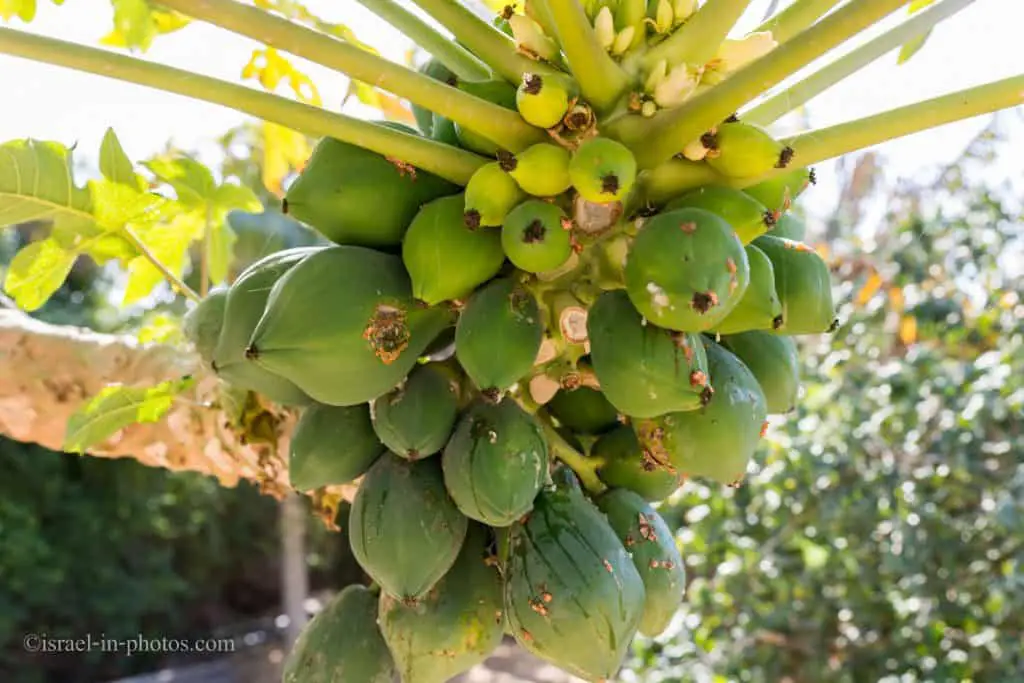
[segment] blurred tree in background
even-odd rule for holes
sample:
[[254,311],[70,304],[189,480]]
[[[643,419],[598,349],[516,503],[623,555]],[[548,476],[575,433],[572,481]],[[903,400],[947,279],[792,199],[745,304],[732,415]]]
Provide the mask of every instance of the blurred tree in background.
[[[1024,302],[1024,215],[1008,189],[977,184],[982,171],[997,158],[998,138],[989,130],[976,139],[964,156],[925,187],[906,186],[878,195],[864,174],[851,173],[834,218],[825,227],[833,241],[843,325],[837,333],[803,349],[805,398],[784,422],[774,420],[769,435],[774,447],[759,458],[759,469],[739,490],[724,492],[689,482],[663,511],[677,522],[689,573],[688,602],[670,634],[638,644],[626,681],[748,681],[760,683],[966,682],[1005,683],[1024,681]],[[853,232],[865,204],[882,199],[887,213],[878,229],[858,238]],[[857,169],[878,168],[868,156]]]

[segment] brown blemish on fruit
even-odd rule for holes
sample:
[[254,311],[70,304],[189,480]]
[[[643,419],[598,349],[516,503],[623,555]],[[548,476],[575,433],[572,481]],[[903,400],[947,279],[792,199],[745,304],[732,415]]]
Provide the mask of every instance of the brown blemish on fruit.
[[691,300],[691,307],[700,315],[706,314],[712,307],[716,306],[719,302],[717,294],[710,290],[706,292],[695,292]]
[[697,227],[696,222],[685,222],[678,225],[681,231],[687,234],[692,234],[696,231]]
[[530,95],[539,95],[543,87],[543,80],[541,76],[531,73],[526,73],[523,77],[524,92]]
[[244,355],[247,360],[257,360],[260,354],[258,348],[254,345],[250,344],[244,351]]
[[500,403],[502,396],[501,390],[495,387],[489,387],[481,391],[481,395],[488,403],[495,404]]
[[610,562],[606,559],[603,559],[602,562],[605,569],[608,573],[614,573],[613,567]]
[[726,265],[727,271],[731,274],[735,275],[737,271],[737,267],[735,261],[731,258],[727,258]]
[[759,435],[763,439],[766,435],[769,427],[769,423],[767,420],[763,422]]
[[782,169],[787,168],[795,155],[795,151],[792,147],[786,146],[781,152],[778,160],[774,168]]
[[416,180],[417,168],[409,163],[387,155],[386,160],[396,167],[402,177],[408,175],[412,180]]
[[573,227],[573,221],[571,218],[563,216],[560,220],[560,224],[563,230],[571,231]]
[[546,234],[547,230],[542,221],[537,218],[527,225],[522,234],[522,241],[526,244],[532,244],[543,240]]
[[614,174],[608,174],[601,178],[602,186],[601,192],[604,194],[609,194],[614,195],[618,193],[620,189],[620,182],[618,176]]
[[584,104],[577,103],[572,105],[563,120],[564,125],[571,131],[577,131],[584,130],[592,126],[595,120],[594,112],[590,107]]
[[625,547],[629,548],[634,546],[636,542],[632,535],[627,534],[626,538],[624,542]]
[[521,629],[520,637],[526,642],[532,642],[533,638],[531,633],[525,629]]
[[708,385],[701,391],[700,398],[701,404],[704,408],[709,404],[713,398],[714,394],[714,390],[712,386]]
[[684,357],[688,365],[692,364],[694,352],[688,341],[688,338],[686,334],[681,332],[672,332],[671,337],[674,345],[683,351]]
[[781,217],[781,212],[778,211],[766,210],[762,216],[762,221],[764,225],[768,227],[769,230],[775,227],[778,221]]
[[470,230],[475,230],[479,228],[481,224],[481,214],[475,209],[470,209],[464,213],[463,217],[465,226]]
[[628,100],[628,109],[635,112],[641,110],[643,105],[643,101],[641,93],[634,91],[629,93]]
[[644,540],[653,542],[657,540],[657,534],[648,517],[642,513],[638,513],[639,532]]
[[484,562],[485,566],[492,567],[496,567],[500,564],[497,555],[490,555],[484,558]]
[[689,376],[689,382],[691,387],[705,387],[707,384],[707,377],[706,373],[700,370],[693,370]]
[[545,604],[549,604],[553,601],[553,597],[554,597],[551,593],[547,591],[543,591],[541,594],[541,598]]
[[535,598],[531,598],[528,602],[531,609],[538,614],[545,617],[549,616],[549,612],[547,608],[541,600]]
[[700,136],[700,141],[703,147],[710,151],[718,151],[718,141],[717,134],[709,131]]
[[386,365],[394,362],[408,346],[411,336],[404,310],[386,305],[378,305],[363,332],[363,339],[369,342],[375,356]]
[[784,319],[781,314],[772,319],[772,329],[776,330],[780,329],[784,324]]
[[579,372],[572,371],[560,376],[559,383],[562,389],[566,391],[573,391],[579,388],[582,384],[582,378]]
[[497,160],[501,169],[507,173],[515,171],[518,166],[518,162],[514,155],[504,150],[499,150],[496,155]]
[[515,5],[505,5],[500,14],[501,18],[507,21],[515,14]]

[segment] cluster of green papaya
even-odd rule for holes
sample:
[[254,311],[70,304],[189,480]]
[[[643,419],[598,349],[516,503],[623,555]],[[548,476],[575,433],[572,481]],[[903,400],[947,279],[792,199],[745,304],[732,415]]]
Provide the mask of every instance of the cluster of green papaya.
[[[803,241],[804,225],[790,211],[793,201],[813,180],[813,171],[788,167],[794,153],[760,129],[731,117],[679,153],[712,167],[723,182],[691,190],[653,207],[638,192],[638,163],[627,145],[598,133],[596,119],[569,76],[557,70],[558,52],[538,15],[505,13],[503,24],[544,68],[524,75],[518,86],[500,80],[464,81],[433,60],[422,73],[510,109],[547,134],[547,141],[514,150],[424,108],[414,108],[420,130],[385,124],[487,157],[464,187],[357,146],[325,137],[287,194],[284,209],[334,243],[279,251],[249,266],[228,289],[212,294],[189,314],[184,330],[208,364],[227,383],[303,411],[291,439],[288,476],[298,491],[359,481],[348,524],[353,553],[377,588],[349,587],[313,621],[288,659],[286,682],[329,681],[389,681],[396,672],[405,683],[440,683],[484,659],[506,632],[528,650],[589,681],[614,677],[635,632],[653,636],[665,629],[684,595],[685,567],[672,532],[653,507],[691,477],[738,486],[764,433],[767,415],[792,411],[800,388],[794,335],[826,333],[835,323],[827,263]],[[643,5],[637,25],[647,32],[679,26],[695,3],[662,1]],[[587,5],[597,27],[613,31],[607,50],[618,58],[630,49],[632,24],[599,2]],[[667,102],[672,70],[651,88]],[[770,173],[761,183],[731,182]]]

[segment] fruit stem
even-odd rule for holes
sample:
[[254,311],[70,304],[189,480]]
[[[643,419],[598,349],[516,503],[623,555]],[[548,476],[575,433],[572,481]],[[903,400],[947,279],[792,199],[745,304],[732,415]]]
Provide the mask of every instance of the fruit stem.
[[785,90],[741,114],[741,118],[745,121],[766,126],[774,122],[787,113],[801,106],[825,90],[879,58],[917,36],[925,33],[940,22],[972,4],[976,0],[946,0],[915,16],[859,47]]
[[553,24],[557,39],[565,55],[567,62],[584,98],[599,111],[606,111],[614,105],[629,85],[627,75],[602,47],[595,32],[578,0],[561,0],[548,6],[548,14]]
[[679,107],[661,112],[651,119],[633,116],[618,120],[615,134],[634,149],[640,168],[651,168],[667,160],[685,145],[718,124],[745,104],[809,63],[907,3],[910,0],[853,0],[801,34],[801,38],[784,43],[763,57],[742,68],[708,91],[691,99]]
[[551,74],[557,72],[554,68],[518,53],[514,43],[508,36],[478,17],[471,11],[456,0],[414,0],[412,1],[453,34],[455,38],[503,78],[512,83],[518,85],[524,73],[531,72],[545,74]]
[[436,30],[417,16],[392,0],[358,0],[362,5],[414,41],[417,45],[435,58],[459,78],[470,81],[488,80],[492,77],[491,70],[473,54]]
[[596,495],[604,492],[607,488],[597,475],[597,469],[601,464],[601,460],[583,455],[570,445],[557,431],[544,411],[538,411],[535,416],[541,426],[553,456],[560,460],[576,474],[584,488],[590,493]]
[[465,185],[474,172],[489,160],[472,153],[417,136],[252,89],[226,81],[97,49],[0,27],[0,53],[96,74],[165,91],[216,104],[317,137],[329,136],[408,163],[458,184]]
[[750,4],[751,0],[709,0],[668,38],[651,49],[643,57],[643,64],[649,68],[664,59],[672,66],[685,63],[696,66],[705,64],[713,58],[730,31]]
[[808,28],[840,2],[840,0],[797,0],[782,11],[765,21],[753,31],[757,32],[770,31],[777,42],[781,44]]
[[203,298],[193,290],[169,269],[166,265],[162,263],[135,233],[129,226],[124,226],[122,233],[129,243],[156,268],[172,287],[192,301],[198,302]]
[[656,203],[663,202],[687,190],[704,185],[724,183],[740,188],[759,183],[781,173],[804,167],[894,139],[950,123],[1024,104],[1024,74],[977,86],[837,125],[804,132],[781,141],[796,150],[795,160],[799,162],[757,178],[725,179],[704,164],[673,160],[643,175],[644,190],[649,200]]
[[467,93],[345,42],[271,14],[256,7],[229,0],[166,0],[161,4],[195,18],[286,51],[341,72],[355,79],[406,98],[480,134],[497,144],[515,153],[547,138],[544,132],[528,124],[515,112]]

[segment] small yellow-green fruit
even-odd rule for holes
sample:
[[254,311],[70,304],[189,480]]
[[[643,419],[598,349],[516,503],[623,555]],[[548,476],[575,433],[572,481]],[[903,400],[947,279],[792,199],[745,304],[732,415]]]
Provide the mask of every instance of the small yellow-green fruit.
[[569,257],[572,250],[570,233],[566,226],[566,217],[558,206],[539,200],[528,200],[511,211],[506,219],[502,229],[502,244],[505,254],[515,266],[527,272],[536,273],[551,271],[562,265]]
[[572,184],[569,173],[571,154],[565,149],[557,145],[546,143],[539,143],[528,148],[516,156],[504,154],[500,155],[499,162],[504,170],[512,177],[522,190],[531,195],[539,197],[552,197],[565,192]]
[[738,178],[759,176],[772,170],[786,168],[794,156],[793,149],[776,140],[764,129],[759,126],[738,121],[729,121],[718,127],[716,132],[709,133],[702,137],[702,142],[709,151],[704,160],[714,169],[725,176]]
[[544,29],[528,15],[512,14],[507,20],[518,47],[531,53],[542,59],[553,61],[558,55],[558,47],[552,38],[545,34]]
[[516,102],[519,112],[526,121],[532,125],[544,128],[552,128],[561,122],[569,107],[569,93],[567,88],[554,77],[543,77],[539,74],[527,73],[517,91]]
[[608,203],[620,200],[626,196],[634,184],[637,173],[637,162],[631,151],[620,143],[608,138],[595,137],[584,142],[576,151],[569,164],[569,176],[573,186],[585,200],[596,203]]
[[471,177],[465,189],[465,209],[464,218],[466,226],[473,229],[483,226],[500,226],[508,213],[523,197],[516,181],[503,170],[498,162],[491,162],[480,167]]

